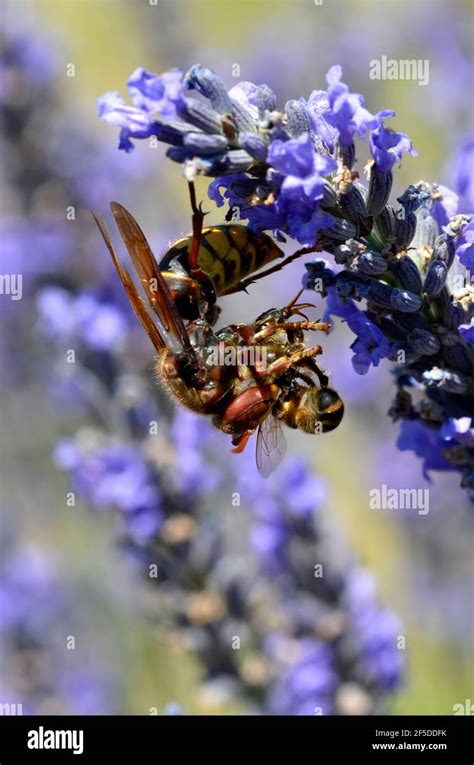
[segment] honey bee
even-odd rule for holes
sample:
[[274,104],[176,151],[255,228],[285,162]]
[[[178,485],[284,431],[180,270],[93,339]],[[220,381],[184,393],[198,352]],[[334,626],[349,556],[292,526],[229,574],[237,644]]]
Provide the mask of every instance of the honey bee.
[[[179,272],[173,272],[168,280],[156,261],[143,232],[131,213],[114,201],[110,207],[145,294],[140,294],[129,272],[123,268],[115,252],[104,222],[95,216],[98,225],[134,311],[157,351],[156,374],[158,381],[175,402],[196,413],[211,416],[213,424],[222,431],[231,435],[235,452],[243,451],[251,435],[257,431],[256,459],[259,472],[266,477],[278,466],[287,448],[281,424],[310,433],[326,432],[337,427],[343,416],[344,406],[337,393],[328,386],[328,380],[314,360],[322,351],[321,346],[306,347],[303,332],[311,330],[329,331],[330,324],[308,320],[301,310],[312,305],[298,302],[301,292],[284,308],[267,311],[250,324],[229,325],[215,332],[213,326],[215,305],[205,272],[200,273],[199,261],[182,278],[197,282],[198,288],[194,290],[196,316],[182,310],[186,289],[174,290],[172,281]],[[189,263],[194,261],[201,240],[192,239]],[[295,315],[303,316],[303,321],[289,321]],[[226,364],[229,353],[235,361]]]

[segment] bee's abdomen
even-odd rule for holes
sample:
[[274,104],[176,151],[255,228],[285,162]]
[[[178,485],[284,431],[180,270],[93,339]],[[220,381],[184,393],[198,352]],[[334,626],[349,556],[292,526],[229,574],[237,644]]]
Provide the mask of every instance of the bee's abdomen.
[[[223,225],[203,229],[198,261],[198,266],[212,278],[218,295],[230,287],[272,261],[283,256],[283,252],[267,234],[256,235],[243,225]],[[192,239],[191,234],[175,242],[160,263],[160,269],[165,269],[169,266],[172,260],[177,259],[186,271]]]

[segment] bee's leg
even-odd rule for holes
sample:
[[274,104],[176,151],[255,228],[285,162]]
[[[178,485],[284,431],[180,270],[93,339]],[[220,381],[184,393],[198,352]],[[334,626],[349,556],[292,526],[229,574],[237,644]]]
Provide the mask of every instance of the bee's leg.
[[273,336],[278,331],[282,330],[287,332],[302,331],[322,331],[327,332],[331,329],[331,325],[325,322],[318,322],[306,320],[307,321],[293,322],[276,322],[270,324],[262,330],[255,334],[253,340],[256,342],[261,342]]
[[311,348],[306,348],[300,351],[296,351],[288,356],[279,358],[267,366],[260,364],[254,365],[254,371],[262,380],[266,379],[267,381],[275,379],[293,367],[296,367],[303,364],[306,360],[322,353],[322,348],[318,345]]
[[305,382],[308,386],[309,387],[314,387],[314,380],[308,375],[300,371],[297,372],[297,377]]
[[310,254],[318,250],[318,245],[301,248],[280,262],[268,269],[246,279],[242,280],[222,293],[223,296],[232,294],[241,291],[246,291],[247,287],[251,285],[258,280],[279,271],[287,265],[303,255]]
[[304,366],[306,366],[314,372],[317,376],[321,387],[328,387],[329,383],[329,379],[327,375],[321,370],[314,359],[315,358],[310,358],[305,361]]

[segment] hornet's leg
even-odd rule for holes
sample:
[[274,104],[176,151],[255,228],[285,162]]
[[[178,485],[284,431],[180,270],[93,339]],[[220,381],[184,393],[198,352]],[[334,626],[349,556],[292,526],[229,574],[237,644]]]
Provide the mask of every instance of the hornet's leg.
[[196,194],[195,187],[193,182],[189,182],[188,186],[192,211],[192,221],[193,235],[191,248],[189,256],[189,265],[192,272],[198,270],[198,256],[201,243],[203,224],[205,214],[202,210],[201,205],[197,206],[196,199]]
[[277,272],[296,259],[303,255],[310,254],[317,251],[318,245],[301,248],[291,255],[287,257],[279,263],[264,271],[246,279],[242,280],[221,294],[225,296],[241,291],[246,291],[247,287],[260,279]]
[[198,260],[201,244],[204,218],[205,214],[202,210],[201,204],[197,206],[195,187],[193,182],[189,182],[188,186],[192,211],[192,223],[193,233],[191,247],[189,254],[189,267],[191,276],[199,283],[209,304],[209,308],[213,307],[216,301],[216,294],[214,284],[211,278],[198,266]]

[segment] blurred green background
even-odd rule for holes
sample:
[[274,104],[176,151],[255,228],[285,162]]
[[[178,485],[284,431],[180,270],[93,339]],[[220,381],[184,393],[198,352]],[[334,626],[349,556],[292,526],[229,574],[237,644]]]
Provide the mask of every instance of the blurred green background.
[[[345,80],[353,91],[365,93],[370,111],[392,108],[398,112],[393,124],[410,135],[421,157],[407,157],[397,175],[397,191],[421,178],[447,183],[446,170],[457,139],[466,134],[469,112],[468,93],[455,109],[447,109],[436,90],[457,76],[451,60],[443,54],[443,45],[429,44],[431,24],[441,38],[455,36],[459,49],[468,54],[473,10],[462,2],[379,0],[325,0],[321,6],[310,0],[169,0],[122,2],[115,0],[41,0],[13,3],[20,13],[35,14],[57,41],[57,55],[65,75],[57,77],[65,108],[72,112],[81,128],[114,144],[118,135],[96,118],[96,98],[106,90],[120,90],[125,96],[127,76],[139,65],[157,73],[175,65],[185,69],[195,61],[216,69],[232,87],[232,64],[239,63],[241,80],[268,81],[283,102],[325,87],[324,74],[333,63],[342,63]],[[227,711],[206,706],[198,693],[198,669],[190,658],[176,660],[161,633],[142,616],[153,606],[114,546],[110,519],[90,515],[80,506],[64,509],[65,481],[51,466],[49,454],[60,429],[41,390],[33,390],[2,402],[1,459],[5,476],[3,491],[20,509],[15,521],[23,536],[38,543],[69,573],[86,639],[91,634],[103,646],[120,680],[122,695],[120,711],[147,715],[150,706],[162,711],[169,701],[180,702],[187,713]],[[465,635],[465,645],[447,638],[440,625],[444,617],[435,601],[431,605],[434,627],[427,631],[424,617],[418,613],[408,569],[419,553],[416,541],[398,518],[368,509],[367,492],[372,483],[377,457],[371,444],[394,443],[399,429],[385,417],[393,394],[387,369],[377,369],[368,374],[375,377],[373,400],[361,399],[348,409],[345,424],[314,457],[315,469],[330,481],[331,509],[360,559],[376,576],[384,603],[399,614],[406,628],[408,665],[406,682],[391,711],[410,714],[452,713],[452,704],[472,697],[472,632]],[[116,190],[116,197],[138,211],[144,230],[154,232],[156,248],[190,228],[187,199],[177,166],[163,160],[163,151],[157,150],[154,172],[143,173],[143,184],[133,200],[126,188]],[[411,82],[370,81],[368,61],[384,54],[391,58],[429,58],[432,80],[426,89]],[[268,293],[278,282],[269,280],[264,290],[253,288],[250,298],[229,299],[224,318],[247,318],[266,306]],[[329,339],[328,359],[340,353],[350,358],[348,334],[340,325]],[[435,477],[435,487],[453,503],[462,500],[455,478]],[[132,155],[123,157],[123,162],[143,164],[145,147],[138,146]],[[294,437],[290,440],[293,450],[308,453],[307,442]],[[15,480],[13,466],[23,465],[21,485]],[[168,228],[156,232],[156,210]],[[28,429],[17,427],[26,408],[28,412]],[[400,465],[418,461],[414,455],[403,454]],[[66,77],[66,64],[75,64],[75,77]],[[347,374],[344,386],[362,384]],[[97,258],[105,257],[97,240]],[[205,195],[205,182],[200,182],[199,193]],[[344,399],[351,393],[338,386]],[[104,198],[102,212],[106,211],[109,200]],[[364,151],[358,166],[362,172]]]

